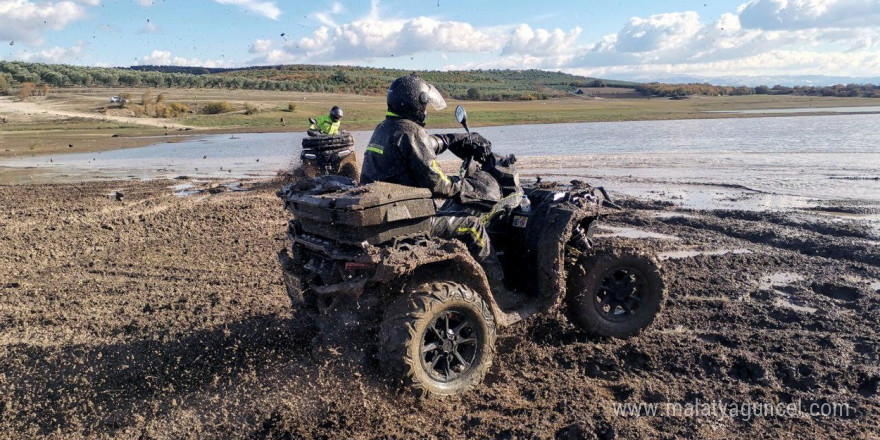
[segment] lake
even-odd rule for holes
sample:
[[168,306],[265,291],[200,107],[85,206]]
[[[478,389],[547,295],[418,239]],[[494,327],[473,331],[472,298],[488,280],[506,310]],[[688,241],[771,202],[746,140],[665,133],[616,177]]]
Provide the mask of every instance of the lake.
[[[729,205],[736,208],[753,205],[792,207],[807,206],[815,200],[848,200],[877,205],[880,199],[880,114],[848,114],[844,115],[584,123],[506,126],[474,128],[492,141],[494,151],[521,157],[520,168],[527,175],[561,180],[579,178],[626,193],[678,200],[686,204],[716,206],[718,200],[731,199]],[[200,136],[169,144],[157,137],[157,145],[98,153],[80,153],[0,160],[0,183],[49,182],[126,178],[151,179],[184,175],[197,178],[236,178],[274,176],[278,170],[297,166],[301,138],[291,132]],[[371,131],[353,132],[359,154],[363,152]],[[747,193],[742,204],[732,200]],[[440,159],[456,159],[447,152]]]

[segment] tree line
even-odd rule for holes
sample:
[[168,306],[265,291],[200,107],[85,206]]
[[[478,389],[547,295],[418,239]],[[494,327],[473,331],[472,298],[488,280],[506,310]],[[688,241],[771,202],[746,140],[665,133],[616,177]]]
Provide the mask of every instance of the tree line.
[[[168,66],[137,66],[129,68],[110,68],[4,61],[0,61],[0,93],[27,83],[59,87],[123,87],[210,88],[329,93],[346,93],[368,95],[384,95],[389,85],[395,78],[412,72],[407,70],[344,66],[292,65],[262,66],[234,69]],[[574,85],[595,83],[595,78],[538,70],[474,70],[470,71],[422,71],[418,73],[441,90],[444,95],[456,99],[515,100],[545,99],[568,94]],[[634,83],[601,81],[610,85],[634,85]]]
[[[9,94],[12,88],[20,88],[24,84],[34,84],[33,90],[46,91],[46,87],[122,87],[235,89],[373,95],[384,95],[391,80],[411,72],[406,70],[349,66],[293,65],[258,66],[234,69],[172,66],[137,66],[126,68],[111,68],[4,61],[0,61],[0,94]],[[854,84],[827,86],[757,86],[719,86],[703,83],[682,84],[642,83],[608,80],[540,70],[504,70],[490,69],[463,71],[422,71],[417,73],[438,88],[445,96],[461,100],[522,100],[545,99],[567,95],[579,87],[629,87],[646,96],[671,97],[683,97],[693,95],[713,95],[789,94],[814,96],[879,97],[880,93],[872,84]]]
[[636,91],[646,96],[669,97],[682,97],[694,95],[721,96],[752,95],[791,95],[814,96],[863,97],[871,98],[880,97],[880,87],[872,84],[839,84],[831,86],[796,86],[792,87],[777,85],[771,87],[764,85],[755,87],[743,86],[719,86],[703,83],[679,84],[649,83],[635,86]]

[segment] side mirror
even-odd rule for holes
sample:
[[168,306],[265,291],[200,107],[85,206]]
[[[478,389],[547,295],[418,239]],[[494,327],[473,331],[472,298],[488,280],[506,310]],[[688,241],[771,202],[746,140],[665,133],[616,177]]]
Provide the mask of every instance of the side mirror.
[[317,123],[316,119],[314,118],[309,118],[309,122],[312,124],[316,125]]
[[467,123],[467,115],[465,109],[461,105],[457,105],[455,112],[456,120],[465,128],[465,129],[469,134],[469,129]]

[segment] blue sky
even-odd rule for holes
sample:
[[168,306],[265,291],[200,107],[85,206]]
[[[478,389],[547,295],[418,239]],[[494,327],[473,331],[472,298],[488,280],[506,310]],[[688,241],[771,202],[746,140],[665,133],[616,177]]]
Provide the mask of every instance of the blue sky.
[[0,0],[0,59],[96,66],[127,66],[145,64],[233,67],[287,63],[338,64],[415,69],[535,68],[610,78],[647,80],[654,77],[687,76],[755,76],[788,75],[877,76],[880,71],[880,0],[622,1],[567,0],[546,1],[414,0],[330,1],[317,2],[253,0]]

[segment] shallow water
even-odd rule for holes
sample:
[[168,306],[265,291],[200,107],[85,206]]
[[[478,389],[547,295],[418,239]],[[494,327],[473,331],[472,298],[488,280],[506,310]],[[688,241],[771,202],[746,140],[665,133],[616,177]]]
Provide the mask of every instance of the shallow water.
[[777,108],[741,110],[731,110],[707,111],[704,113],[722,113],[745,114],[785,114],[808,113],[876,113],[880,112],[880,106],[865,106],[863,107],[818,107],[796,108]]
[[[518,166],[525,177],[565,181],[576,178],[607,187],[613,192],[644,196],[696,208],[716,207],[742,209],[802,208],[819,206],[834,200],[880,206],[880,129],[880,114],[656,121],[645,121],[485,127],[474,129],[493,141],[494,151],[519,156]],[[139,148],[94,153],[62,154],[0,161],[0,183],[33,183],[128,178],[148,179],[187,176],[198,178],[237,178],[274,176],[278,170],[291,168],[299,164],[300,136],[290,133],[211,135]],[[362,155],[371,131],[355,131],[356,150]],[[440,159],[456,160],[449,152]]]
[[752,252],[747,249],[743,249],[740,248],[736,249],[723,249],[701,250],[695,250],[685,249],[670,251],[659,252],[657,256],[660,260],[679,259],[693,258],[699,256],[717,256],[731,254],[747,254]]

